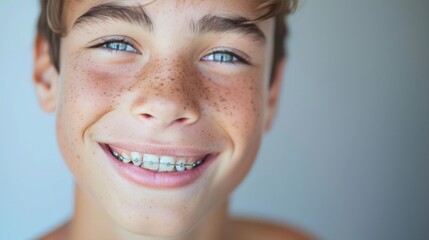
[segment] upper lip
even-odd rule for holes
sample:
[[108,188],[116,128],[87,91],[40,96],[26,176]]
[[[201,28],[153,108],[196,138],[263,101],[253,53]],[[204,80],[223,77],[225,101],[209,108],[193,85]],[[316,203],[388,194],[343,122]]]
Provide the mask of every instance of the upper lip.
[[131,152],[136,152],[155,155],[162,156],[171,156],[192,157],[203,156],[207,155],[212,152],[207,149],[201,149],[190,147],[183,147],[167,145],[149,144],[135,143],[131,143],[108,142],[100,144],[110,147],[114,147],[123,149],[127,150]]

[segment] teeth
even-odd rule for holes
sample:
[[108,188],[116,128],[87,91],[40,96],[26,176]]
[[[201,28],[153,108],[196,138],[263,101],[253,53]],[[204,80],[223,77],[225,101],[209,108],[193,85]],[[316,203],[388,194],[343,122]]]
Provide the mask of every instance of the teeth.
[[132,152],[130,153],[131,161],[132,161],[134,165],[139,166],[141,166],[143,162],[143,159],[141,154],[137,152]]
[[120,157],[121,159],[124,163],[128,163],[132,161],[131,160],[129,156],[124,152],[123,152]]
[[142,167],[150,170],[157,171],[159,167],[159,157],[155,155],[148,154],[144,154],[143,159],[143,163]]
[[191,164],[193,163],[189,164],[186,164],[185,166],[187,170],[189,170],[193,168],[195,163]]
[[159,170],[157,171],[164,172],[170,172],[174,170],[175,162],[175,158],[170,156],[161,156],[160,159],[160,163]]
[[160,156],[149,154],[142,154],[138,152],[122,152],[120,155],[116,150],[111,150],[112,155],[119,160],[125,163],[129,163],[131,162],[136,166],[140,166],[146,169],[157,172],[176,172],[174,171],[180,172],[191,169],[202,164],[204,160],[200,160],[196,162],[191,162],[192,160],[184,157],[180,157],[176,163],[176,157],[170,156]]
[[184,159],[182,159],[178,161],[175,166],[176,170],[176,171],[181,172],[185,170],[186,169],[185,164],[186,164]]

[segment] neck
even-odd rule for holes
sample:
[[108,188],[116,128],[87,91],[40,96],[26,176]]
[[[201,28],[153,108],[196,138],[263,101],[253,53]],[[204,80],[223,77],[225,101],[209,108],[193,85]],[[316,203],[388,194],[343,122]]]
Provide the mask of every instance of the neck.
[[[155,240],[151,238],[134,234],[117,225],[105,211],[105,210],[96,204],[93,199],[84,192],[76,185],[75,192],[75,204],[74,215],[71,220],[68,227],[69,240],[86,239],[119,239],[145,240],[148,239]],[[214,208],[207,217],[202,220],[195,229],[185,236],[171,239],[172,240],[180,240],[184,239],[191,240],[198,240],[202,239],[206,240],[227,239],[229,234],[228,200]]]

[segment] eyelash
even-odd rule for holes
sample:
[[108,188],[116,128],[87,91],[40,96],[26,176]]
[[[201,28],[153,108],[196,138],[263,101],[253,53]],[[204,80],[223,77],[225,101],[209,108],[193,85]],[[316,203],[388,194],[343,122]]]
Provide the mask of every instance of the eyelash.
[[[220,49],[222,50],[215,50],[213,51],[209,54],[204,56],[201,60],[206,61],[211,61],[222,64],[227,63],[227,64],[231,64],[242,63],[248,65],[250,64],[249,61],[235,53],[224,49]],[[229,60],[224,60],[225,57],[223,56],[227,55],[227,58],[232,58]],[[219,57],[221,58],[219,60],[218,56]],[[217,57],[218,59],[216,60]]]
[[[246,58],[226,49],[221,49],[217,50],[214,50],[200,59],[203,61],[219,63],[220,64],[233,64],[242,63],[250,66],[250,62]],[[123,38],[119,39],[103,39],[103,41],[89,48],[103,48],[111,52],[117,53],[120,52],[125,52],[141,54],[141,52],[136,49],[127,39]],[[109,47],[110,44],[116,44],[116,48]],[[125,49],[119,49],[119,46],[125,47]],[[225,58],[229,58],[229,60],[225,60]],[[122,43],[124,45],[118,45]]]
[[[125,52],[136,53],[140,54],[140,50],[139,52],[130,42],[125,39],[107,39],[89,48],[103,48],[109,51],[110,52],[116,52],[114,53],[121,52]],[[116,44],[116,48],[110,47],[108,46],[111,44]],[[125,49],[120,49],[119,50],[120,46],[125,47]]]

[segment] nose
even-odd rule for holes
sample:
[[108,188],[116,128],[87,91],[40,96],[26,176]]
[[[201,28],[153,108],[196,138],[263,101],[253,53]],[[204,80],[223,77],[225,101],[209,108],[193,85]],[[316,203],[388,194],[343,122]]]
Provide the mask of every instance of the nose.
[[198,121],[200,114],[196,93],[190,83],[178,78],[167,77],[167,78],[156,77],[149,81],[143,79],[138,91],[139,95],[133,105],[132,113],[142,122],[146,124],[154,125],[157,127],[167,127],[175,125],[190,125]]
[[170,99],[159,97],[151,98],[146,101],[143,106],[138,109],[136,115],[141,121],[165,127],[176,124],[185,125],[189,125],[195,123],[199,117],[198,111],[195,111],[195,106],[188,104],[182,104],[182,102],[177,102],[170,98]]

